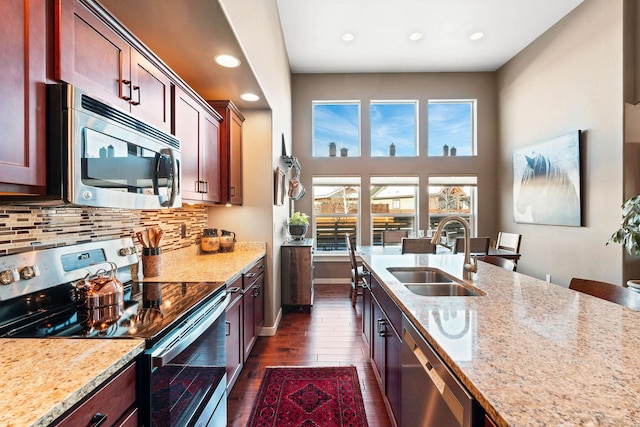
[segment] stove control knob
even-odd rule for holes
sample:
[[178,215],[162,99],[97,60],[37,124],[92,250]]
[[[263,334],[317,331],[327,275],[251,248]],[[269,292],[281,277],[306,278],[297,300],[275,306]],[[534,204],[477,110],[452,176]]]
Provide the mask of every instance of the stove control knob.
[[27,280],[40,275],[39,269],[37,265],[32,265],[34,266],[28,266],[23,268],[19,270],[20,278],[26,280]]
[[15,269],[10,269],[12,270],[7,270],[0,272],[0,284],[7,285],[8,285],[21,279],[20,278],[18,271]]
[[128,256],[136,253],[136,251],[135,247],[124,247],[119,250],[119,255],[122,256]]

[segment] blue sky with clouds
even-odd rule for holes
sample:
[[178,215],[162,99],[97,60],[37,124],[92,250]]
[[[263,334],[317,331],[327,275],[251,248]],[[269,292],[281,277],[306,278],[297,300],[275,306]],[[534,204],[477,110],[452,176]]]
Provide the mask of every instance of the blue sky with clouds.
[[[417,103],[411,101],[389,103],[372,101],[370,109],[371,135],[371,157],[389,156],[389,147],[392,142],[396,147],[396,156],[415,156],[417,132],[416,113]],[[340,156],[340,148],[348,148],[348,156],[359,156],[360,105],[356,102],[348,103],[339,103],[315,103],[313,107],[314,157],[329,157],[329,143],[335,142],[337,147],[337,156]],[[442,156],[445,143],[450,148],[455,147],[458,155],[473,155],[472,138],[473,128],[472,124],[473,104],[469,102],[433,102],[428,104],[428,156]]]

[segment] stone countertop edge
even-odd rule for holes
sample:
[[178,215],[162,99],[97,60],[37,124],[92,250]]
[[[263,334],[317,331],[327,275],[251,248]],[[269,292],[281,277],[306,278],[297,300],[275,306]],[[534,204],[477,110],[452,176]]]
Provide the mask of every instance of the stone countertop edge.
[[144,350],[144,341],[136,339],[126,340],[98,339],[58,339],[2,338],[0,346],[0,375],[3,393],[0,394],[0,426],[39,427],[47,426],[88,395],[98,386],[131,361]]
[[203,253],[198,245],[192,245],[186,248],[164,253],[162,255],[160,276],[145,277],[141,267],[139,270],[138,280],[145,282],[197,282],[201,281],[224,282],[228,283],[244,272],[254,263],[266,255],[266,243],[242,242],[237,242],[233,252]]
[[[638,426],[640,421],[640,358],[638,354],[640,347],[640,313],[612,303],[547,282],[481,262],[471,280],[461,280],[463,255],[390,255],[360,254],[364,263],[404,313],[499,427],[518,426],[613,426]],[[413,294],[388,271],[388,267],[415,267],[436,267],[456,278],[466,286],[477,288],[485,292],[485,296],[453,297],[424,297]],[[442,332],[455,316],[469,321],[468,333],[456,339],[449,338]]]

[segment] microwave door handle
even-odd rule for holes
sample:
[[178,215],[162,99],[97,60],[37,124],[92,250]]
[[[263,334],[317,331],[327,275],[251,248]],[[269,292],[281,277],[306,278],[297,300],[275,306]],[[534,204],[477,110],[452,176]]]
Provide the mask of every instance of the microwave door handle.
[[170,190],[168,185],[169,199],[170,200],[162,202],[162,206],[173,206],[176,198],[179,192],[178,167],[172,148],[165,148],[160,150],[160,154],[157,158],[156,170],[154,178],[155,194],[160,194],[159,189],[159,183],[158,174],[161,162],[161,161],[165,161],[166,157],[169,157],[169,166],[166,180],[171,182]]

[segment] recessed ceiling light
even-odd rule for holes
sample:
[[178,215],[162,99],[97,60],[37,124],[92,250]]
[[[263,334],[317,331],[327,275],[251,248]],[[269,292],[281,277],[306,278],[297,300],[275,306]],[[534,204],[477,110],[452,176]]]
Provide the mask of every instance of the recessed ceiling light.
[[261,98],[257,95],[252,93],[245,93],[241,95],[241,99],[242,99],[246,101],[253,102],[257,101]]
[[343,39],[341,40],[348,42],[353,41],[355,37],[354,34],[348,32],[348,33],[343,34],[341,38]]
[[482,32],[476,32],[472,34],[471,33],[470,40],[475,41],[482,39],[484,37],[484,33]]
[[409,40],[413,41],[417,41],[421,39],[423,36],[424,35],[420,32],[414,32],[409,35]]
[[240,60],[233,56],[224,54],[222,55],[218,55],[214,58],[216,62],[217,63],[222,66],[230,68],[234,68],[239,66],[240,64]]

